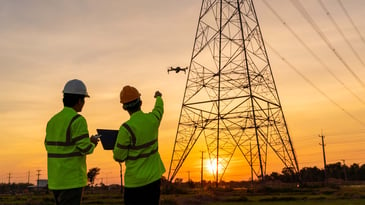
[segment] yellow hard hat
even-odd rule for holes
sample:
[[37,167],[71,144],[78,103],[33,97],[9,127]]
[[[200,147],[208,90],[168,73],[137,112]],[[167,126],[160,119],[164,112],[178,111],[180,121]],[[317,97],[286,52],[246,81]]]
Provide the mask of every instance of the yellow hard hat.
[[124,104],[135,100],[138,99],[141,95],[136,88],[135,88],[131,86],[127,85],[128,86],[124,86],[120,93],[120,103],[122,103]]

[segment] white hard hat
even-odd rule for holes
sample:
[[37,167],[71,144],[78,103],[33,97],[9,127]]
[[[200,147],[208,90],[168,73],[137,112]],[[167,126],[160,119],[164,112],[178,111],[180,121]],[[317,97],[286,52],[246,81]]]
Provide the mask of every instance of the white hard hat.
[[75,79],[68,81],[65,85],[63,91],[63,93],[73,94],[84,95],[86,97],[90,97],[87,92],[86,86],[85,85],[82,81],[77,79]]

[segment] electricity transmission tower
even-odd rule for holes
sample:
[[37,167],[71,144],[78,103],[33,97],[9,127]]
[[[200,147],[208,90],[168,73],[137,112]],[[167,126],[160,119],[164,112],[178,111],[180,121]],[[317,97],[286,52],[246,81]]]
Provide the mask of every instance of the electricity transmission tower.
[[263,180],[266,174],[266,167],[268,159],[267,155],[270,149],[278,157],[285,167],[296,173],[299,171],[298,164],[282,109],[262,36],[252,0],[203,0],[202,3],[185,90],[168,176],[169,180],[173,180],[199,138],[205,138],[208,156],[216,167],[214,175],[217,184],[222,178],[235,152],[239,152],[243,155],[242,160],[242,169],[247,162],[251,171],[251,176],[255,175],[258,179]]

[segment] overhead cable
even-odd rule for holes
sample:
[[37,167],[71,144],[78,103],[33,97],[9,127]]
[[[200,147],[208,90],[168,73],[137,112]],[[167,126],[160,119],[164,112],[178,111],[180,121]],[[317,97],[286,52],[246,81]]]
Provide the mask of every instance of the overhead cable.
[[319,3],[322,8],[326,13],[326,14],[329,18],[333,24],[336,28],[337,30],[343,38],[346,43],[349,47],[358,60],[360,61],[363,66],[365,66],[364,62],[363,61],[358,53],[354,48],[340,27],[336,22],[334,18],[333,18],[331,14],[324,4],[322,0],[319,0]]
[[283,24],[291,33],[308,51],[325,69],[326,71],[330,73],[332,77],[338,81],[344,88],[358,100],[363,104],[365,105],[365,101],[355,93],[348,87],[346,85],[340,78],[336,76],[334,72],[327,66],[319,56],[315,54],[313,50],[300,38],[298,34],[295,33],[295,32],[283,19],[272,7],[266,0],[263,0],[264,3],[270,10]]
[[340,6],[350,22],[351,22],[352,25],[355,30],[364,44],[365,44],[365,39],[362,35],[360,31],[356,25],[347,11],[347,10],[342,3],[341,0],[337,0]]
[[352,119],[357,122],[363,126],[365,126],[365,123],[356,117],[346,110],[329,96],[317,86],[309,79],[297,69],[294,65],[289,62],[282,56],[281,56],[279,52],[271,46],[265,41],[266,46],[267,46],[283,61],[292,69],[309,84],[315,89],[328,100],[346,114]]
[[318,34],[326,44],[333,52],[336,56],[343,64],[345,67],[360,84],[365,88],[365,84],[350,67],[344,59],[336,50],[331,44],[324,33],[323,33],[319,27],[311,17],[306,10],[298,0],[291,0],[292,3],[302,15],[310,24],[313,28]]

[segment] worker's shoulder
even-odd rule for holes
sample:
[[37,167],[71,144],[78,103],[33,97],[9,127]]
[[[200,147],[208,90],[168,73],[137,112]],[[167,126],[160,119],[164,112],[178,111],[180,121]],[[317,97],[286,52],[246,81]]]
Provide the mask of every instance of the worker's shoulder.
[[124,122],[120,125],[119,130],[127,130],[129,126],[130,128],[131,126],[131,121],[130,123],[131,120],[130,119]]
[[86,118],[82,115],[81,114],[77,114],[73,116],[72,119],[74,122],[83,122],[81,123],[86,122]]

